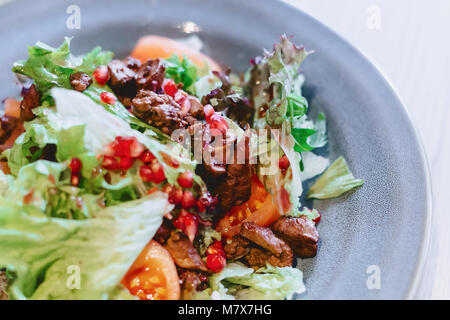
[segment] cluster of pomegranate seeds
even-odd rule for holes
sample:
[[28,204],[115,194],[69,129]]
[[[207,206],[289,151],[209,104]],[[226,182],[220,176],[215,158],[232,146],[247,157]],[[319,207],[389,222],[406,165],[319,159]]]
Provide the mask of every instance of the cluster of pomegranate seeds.
[[157,184],[162,183],[166,179],[163,166],[161,165],[157,159],[155,159],[149,164],[144,164],[144,165],[140,167],[139,173],[143,181],[148,182],[153,182]]
[[116,101],[116,97],[112,93],[104,91],[104,92],[101,93],[100,96],[101,101],[107,104],[114,104]]
[[96,68],[93,73],[93,76],[97,83],[98,83],[101,85],[105,85],[109,79],[110,75],[109,76],[108,68],[105,66],[100,66]]
[[215,240],[208,248],[207,251],[206,264],[208,268],[212,271],[216,273],[222,271],[226,264],[226,254],[223,248],[223,243],[220,241]]
[[69,162],[69,167],[71,171],[71,183],[73,186],[77,186],[79,185],[81,172],[82,164],[81,160],[78,158],[72,158],[70,164]]
[[127,137],[117,136],[115,140],[106,147],[103,156],[102,164],[101,164],[104,169],[111,170],[127,170],[131,168],[133,164],[135,159],[139,158],[144,152],[145,148],[135,137]]
[[173,221],[173,225],[178,229],[179,229],[185,233],[188,238],[189,238],[192,243],[194,239],[197,232],[198,224],[198,217],[195,215],[183,209],[182,209],[180,213]]
[[279,167],[282,171],[286,171],[289,168],[290,164],[289,160],[285,154],[279,159]]
[[212,106],[208,104],[209,105],[205,105],[203,109],[205,116],[206,121],[209,125],[212,132],[216,130],[221,134],[226,134],[226,133],[229,128],[229,127],[226,121],[223,117],[220,112],[215,112]]

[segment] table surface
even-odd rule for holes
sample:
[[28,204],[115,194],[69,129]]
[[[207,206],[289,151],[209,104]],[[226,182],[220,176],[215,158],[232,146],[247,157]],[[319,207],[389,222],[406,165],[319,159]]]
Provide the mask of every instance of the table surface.
[[422,139],[427,155],[431,171],[433,192],[433,217],[430,249],[419,289],[416,298],[425,299],[450,299],[450,217],[444,209],[450,205],[450,188],[446,185],[450,179],[448,167],[450,160],[450,145],[448,139],[450,135],[450,116],[449,112],[450,102],[450,42],[447,37],[450,26],[450,1],[446,0],[427,1],[423,0],[338,0],[284,0],[306,12],[331,28],[349,41],[362,52],[384,73],[398,93],[414,121]]

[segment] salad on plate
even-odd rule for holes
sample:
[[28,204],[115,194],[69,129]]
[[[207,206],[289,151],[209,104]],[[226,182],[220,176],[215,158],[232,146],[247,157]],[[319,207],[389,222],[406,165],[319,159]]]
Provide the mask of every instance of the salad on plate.
[[[250,60],[249,69],[238,76],[199,51],[200,39],[174,40],[158,36],[148,36],[139,40],[129,57],[120,59],[98,47],[83,56],[71,54],[69,37],[57,49],[40,42],[28,48],[28,59],[16,62],[12,68],[21,86],[21,98],[6,98],[0,121],[0,299],[140,299],[144,300],[179,299],[291,299],[305,291],[302,271],[295,267],[297,259],[314,258],[319,246],[319,235],[316,227],[322,217],[319,211],[300,204],[300,195],[312,199],[334,198],[362,185],[363,181],[353,176],[344,158],[340,157],[332,163],[315,152],[327,144],[326,119],[322,112],[312,120],[308,115],[308,102],[302,94],[303,77],[300,66],[310,53],[283,35],[272,50]],[[316,179],[308,190],[303,190],[304,181]]]

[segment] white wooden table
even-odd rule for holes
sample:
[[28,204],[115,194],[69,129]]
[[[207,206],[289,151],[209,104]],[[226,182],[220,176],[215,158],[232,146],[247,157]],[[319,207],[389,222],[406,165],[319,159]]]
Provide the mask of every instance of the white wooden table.
[[428,158],[431,171],[433,188],[433,215],[431,247],[419,290],[416,298],[425,299],[450,299],[450,216],[447,209],[450,204],[450,177],[449,173],[450,159],[450,41],[448,35],[450,28],[450,1],[445,0],[308,0],[284,0],[303,10],[330,27],[359,49],[382,70],[397,91],[413,119],[420,133]]

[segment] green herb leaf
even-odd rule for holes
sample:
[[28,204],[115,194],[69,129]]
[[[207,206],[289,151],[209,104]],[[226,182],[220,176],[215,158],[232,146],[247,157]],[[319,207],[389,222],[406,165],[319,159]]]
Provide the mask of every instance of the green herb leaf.
[[344,158],[340,156],[317,180],[310,189],[307,195],[307,198],[323,199],[336,198],[347,192],[364,184],[364,180],[356,179],[351,172]]

